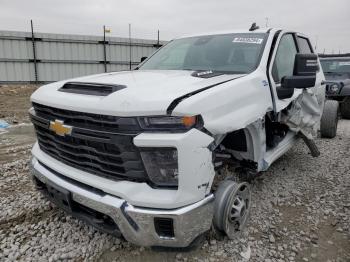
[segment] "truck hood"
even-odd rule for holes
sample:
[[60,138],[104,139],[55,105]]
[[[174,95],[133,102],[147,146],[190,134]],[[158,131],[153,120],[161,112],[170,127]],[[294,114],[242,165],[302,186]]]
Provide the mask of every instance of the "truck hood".
[[[192,76],[193,71],[160,70],[131,71],[117,72],[88,76],[57,82],[43,86],[34,93],[31,98],[32,102],[43,104],[48,106],[84,112],[120,116],[164,115],[168,107],[175,99],[192,92],[195,92],[204,88],[214,86],[226,81],[232,80],[240,77],[244,75],[222,75],[206,78],[201,78],[196,76]],[[98,96],[69,93],[58,91],[66,82],[82,82],[108,84],[126,85],[126,87],[107,96]]]

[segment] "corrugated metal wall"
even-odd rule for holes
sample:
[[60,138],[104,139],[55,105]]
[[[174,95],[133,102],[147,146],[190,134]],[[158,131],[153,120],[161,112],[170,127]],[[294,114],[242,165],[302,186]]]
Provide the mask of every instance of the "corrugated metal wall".
[[[35,33],[34,42],[31,33],[27,32],[4,31],[0,31],[0,82],[35,82],[36,80],[40,82],[48,82],[72,78],[73,77],[105,72],[104,48],[103,37],[93,36],[72,35],[41,33]],[[105,42],[106,50],[106,64],[107,72],[114,71],[129,70],[130,64],[130,46],[128,38],[111,37],[107,37]],[[134,68],[140,61],[141,57],[148,56],[154,52],[159,46],[156,40],[132,39],[131,44],[131,64]],[[36,59],[34,59],[33,44],[35,47]],[[160,45],[166,43],[161,40]],[[35,73],[35,63],[37,69]]]

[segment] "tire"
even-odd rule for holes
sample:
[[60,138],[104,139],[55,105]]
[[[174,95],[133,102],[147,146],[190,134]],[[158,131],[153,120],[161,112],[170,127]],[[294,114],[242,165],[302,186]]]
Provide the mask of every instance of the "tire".
[[346,119],[350,119],[350,97],[346,97],[344,101],[340,104],[340,110],[342,117]]
[[249,217],[251,202],[251,193],[249,184],[245,182],[243,183],[238,183],[228,180],[224,180],[219,186],[215,194],[214,212],[213,223],[213,229],[214,235],[221,237],[225,234],[230,240],[238,237],[246,225]]
[[338,120],[339,105],[338,101],[332,100],[326,100],[325,103],[322,117],[321,118],[321,123],[320,127],[321,137],[328,138],[333,138],[336,136]]
[[223,215],[227,200],[229,197],[230,192],[234,190],[237,185],[238,184],[233,181],[227,180],[224,180],[219,186],[215,193],[214,214],[213,220],[213,224],[216,230],[220,231],[223,233],[224,229],[223,222]]

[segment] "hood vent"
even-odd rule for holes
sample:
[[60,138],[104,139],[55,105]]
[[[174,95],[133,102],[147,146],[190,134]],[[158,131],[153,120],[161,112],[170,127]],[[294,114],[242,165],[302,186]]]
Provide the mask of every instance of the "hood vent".
[[70,93],[99,96],[107,96],[114,92],[118,91],[122,89],[126,88],[126,86],[122,85],[102,84],[96,83],[72,82],[66,82],[58,91]]

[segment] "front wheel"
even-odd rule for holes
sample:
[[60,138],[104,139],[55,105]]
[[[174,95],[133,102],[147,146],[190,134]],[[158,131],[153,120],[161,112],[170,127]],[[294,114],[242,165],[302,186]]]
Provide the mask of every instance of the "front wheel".
[[338,120],[339,104],[339,102],[334,100],[326,100],[325,103],[323,113],[321,118],[321,122],[320,127],[321,137],[328,138],[333,138],[336,136]]
[[224,180],[219,186],[215,194],[214,212],[213,225],[215,229],[224,234],[230,239],[234,239],[245,227],[249,218],[251,202],[251,193],[249,184],[245,182],[243,183],[237,183],[231,180]]

